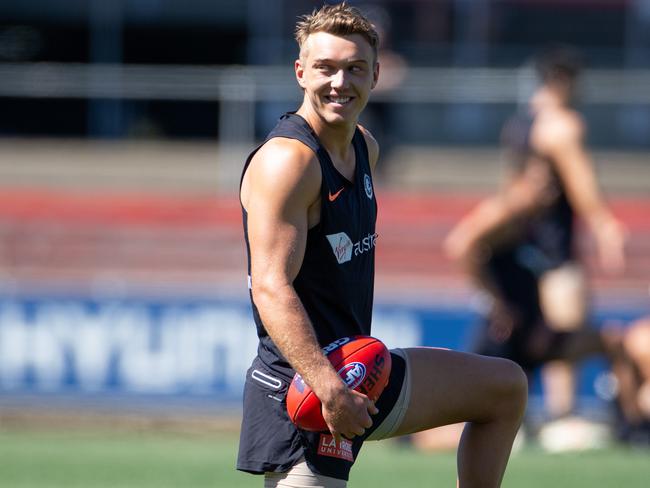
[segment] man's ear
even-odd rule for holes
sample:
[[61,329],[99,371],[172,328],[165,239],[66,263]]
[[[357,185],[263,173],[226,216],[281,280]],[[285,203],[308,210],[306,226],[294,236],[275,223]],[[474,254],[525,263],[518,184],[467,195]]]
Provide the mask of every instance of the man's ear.
[[295,60],[294,67],[296,77],[297,81],[301,88],[305,89],[304,70],[304,66],[301,59],[299,58]]
[[373,81],[370,89],[374,89],[377,84],[379,77],[379,75],[380,65],[378,61],[376,61],[373,70]]

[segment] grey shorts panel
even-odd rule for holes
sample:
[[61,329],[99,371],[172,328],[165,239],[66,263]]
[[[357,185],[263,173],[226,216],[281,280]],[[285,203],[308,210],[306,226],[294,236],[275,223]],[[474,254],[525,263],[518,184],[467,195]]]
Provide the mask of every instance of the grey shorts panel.
[[386,439],[392,437],[396,431],[401,425],[408,408],[411,394],[411,379],[410,366],[408,356],[403,349],[392,349],[391,352],[403,358],[406,364],[403,384],[398,398],[393,408],[389,414],[377,428],[366,440],[371,441]]

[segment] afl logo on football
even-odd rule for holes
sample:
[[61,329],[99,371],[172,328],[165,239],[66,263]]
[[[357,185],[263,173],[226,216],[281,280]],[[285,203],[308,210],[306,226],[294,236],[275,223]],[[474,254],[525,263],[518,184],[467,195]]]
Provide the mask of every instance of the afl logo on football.
[[366,375],[366,368],[364,364],[359,362],[353,362],[346,365],[338,371],[339,376],[343,379],[346,384],[350,389],[354,389],[362,383]]
[[368,174],[364,174],[364,184],[365,192],[368,198],[372,199],[373,195],[373,191],[371,179],[369,175]]

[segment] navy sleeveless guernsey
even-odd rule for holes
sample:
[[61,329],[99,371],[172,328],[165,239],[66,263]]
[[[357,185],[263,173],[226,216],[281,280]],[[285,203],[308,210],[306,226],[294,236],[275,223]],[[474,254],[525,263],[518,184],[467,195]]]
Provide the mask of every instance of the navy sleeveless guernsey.
[[530,261],[526,264],[538,274],[550,269],[557,267],[574,258],[574,214],[565,191],[564,186],[551,161],[544,157],[537,154],[531,146],[530,135],[534,120],[533,116],[526,114],[518,114],[509,121],[504,130],[503,142],[512,155],[512,165],[516,171],[523,171],[527,163],[531,157],[536,157],[547,166],[550,179],[545,190],[549,202],[543,209],[532,216],[527,222],[525,232],[525,240],[523,244],[528,246],[527,251],[523,253],[522,259]]
[[[311,128],[303,118],[295,114],[284,114],[265,142],[276,137],[296,139],[309,147],[316,155],[320,164],[322,173],[320,222],[308,231],[304,260],[293,285],[313,324],[319,343],[324,346],[338,338],[354,334],[369,334],[372,314],[374,273],[374,250],[377,237],[375,230],[377,210],[366,143],[361,131],[357,128],[352,141],[356,163],[354,181],[350,182],[338,172],[326,151]],[[250,292],[254,318],[260,340],[258,353],[263,362],[271,368],[287,375],[293,375],[293,371],[269,337],[265,329]],[[243,209],[244,230],[249,256],[249,277],[250,273],[250,252],[248,243],[247,214]],[[255,150],[247,159],[244,172],[256,152]]]
[[[375,229],[377,209],[367,147],[363,134],[357,127],[352,141],[355,157],[354,181],[349,181],[335,168],[328,154],[307,122],[294,112],[282,116],[264,142],[276,137],[295,139],[309,147],[317,157],[322,173],[320,222],[308,231],[304,260],[293,285],[313,325],[319,344],[324,346],[341,337],[359,334],[370,335],[373,299],[375,246],[377,238]],[[342,440],[339,444],[326,433],[301,431],[292,424],[286,412],[286,391],[295,372],[269,337],[250,292],[253,314],[259,339],[258,354],[247,374],[244,392],[244,407],[237,468],[252,473],[287,471],[303,457],[315,473],[346,480],[363,441],[373,430],[368,430],[364,437],[357,437],[352,441]],[[373,420],[376,428],[390,411],[397,396],[385,391],[377,403],[380,413]],[[250,267],[250,252],[247,228],[247,212],[243,209],[244,228]],[[403,379],[397,373],[390,378],[397,393]],[[248,158],[244,168],[245,172],[259,146]]]

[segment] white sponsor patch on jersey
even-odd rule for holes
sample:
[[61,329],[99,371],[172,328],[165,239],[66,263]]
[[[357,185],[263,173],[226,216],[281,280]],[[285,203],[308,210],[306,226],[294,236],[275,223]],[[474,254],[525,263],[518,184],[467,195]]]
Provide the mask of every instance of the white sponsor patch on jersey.
[[353,249],[353,242],[346,233],[340,231],[340,233],[328,235],[326,236],[331,246],[338,263],[341,264],[351,261]]

